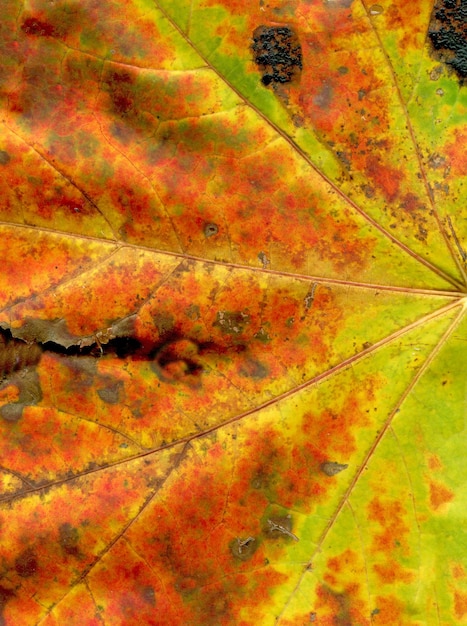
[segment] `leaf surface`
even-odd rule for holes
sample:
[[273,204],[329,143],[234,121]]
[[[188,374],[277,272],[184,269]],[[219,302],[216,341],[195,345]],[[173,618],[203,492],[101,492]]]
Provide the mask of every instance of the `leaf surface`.
[[6,0],[0,34],[0,247],[0,333],[1,559],[0,603],[2,624],[143,624],[385,625],[458,624],[467,622],[466,535],[462,522],[467,503],[464,477],[466,398],[466,298],[465,117],[467,109],[463,3],[342,0],[245,3],[241,0],[157,0],[51,2]]

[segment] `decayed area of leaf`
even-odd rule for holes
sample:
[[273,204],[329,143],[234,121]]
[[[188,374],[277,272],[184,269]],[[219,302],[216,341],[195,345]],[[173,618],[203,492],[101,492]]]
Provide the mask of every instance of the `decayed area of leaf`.
[[0,28],[0,240],[2,267],[0,274],[0,529],[0,621],[5,624],[184,624],[301,626],[307,624],[461,624],[467,620],[465,492],[462,463],[465,454],[466,236],[464,131],[466,91],[449,54],[425,39],[458,13],[440,2],[370,4],[363,1],[250,3],[219,0],[42,2],[6,0]]

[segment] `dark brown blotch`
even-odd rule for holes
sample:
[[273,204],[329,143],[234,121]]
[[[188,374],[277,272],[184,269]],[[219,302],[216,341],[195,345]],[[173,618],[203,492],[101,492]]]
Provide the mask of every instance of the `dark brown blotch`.
[[15,561],[15,569],[19,576],[23,578],[27,578],[32,576],[36,573],[38,569],[38,565],[36,556],[31,548],[27,548],[23,553],[19,555]]

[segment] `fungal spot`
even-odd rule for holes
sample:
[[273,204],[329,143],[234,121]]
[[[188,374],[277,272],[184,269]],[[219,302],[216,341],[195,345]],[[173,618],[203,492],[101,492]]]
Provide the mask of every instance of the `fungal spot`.
[[283,536],[289,537],[298,542],[299,538],[292,532],[292,519],[290,515],[284,516],[275,516],[268,519],[266,525],[264,529],[264,533],[266,537],[273,538],[277,538]]
[[320,465],[321,471],[328,476],[334,476],[344,470],[349,466],[346,464],[342,464],[335,462],[326,462]]
[[229,547],[231,552],[233,556],[243,561],[249,560],[253,555],[258,547],[258,543],[254,537],[250,536],[244,539],[236,538],[230,542]]
[[11,159],[10,155],[5,151],[1,150],[0,151],[0,165],[6,165]]
[[467,78],[467,39],[466,35],[467,25],[467,3],[463,0],[459,1],[451,0],[436,0],[431,17],[428,33],[432,46],[432,56],[454,70],[459,78],[460,85],[464,85]]
[[36,572],[38,568],[37,560],[35,555],[32,550],[28,547],[15,561],[15,569],[19,576],[23,578],[27,578],[33,576]]
[[59,542],[65,553],[72,556],[78,556],[78,549],[79,533],[77,529],[68,523],[63,523],[59,528]]
[[254,55],[254,60],[262,74],[261,82],[266,86],[272,83],[290,83],[302,68],[302,52],[300,43],[296,34],[289,26],[268,26],[260,25],[253,33],[253,43],[252,48]]
[[204,235],[208,238],[216,235],[219,231],[217,224],[213,223],[206,223],[204,226]]

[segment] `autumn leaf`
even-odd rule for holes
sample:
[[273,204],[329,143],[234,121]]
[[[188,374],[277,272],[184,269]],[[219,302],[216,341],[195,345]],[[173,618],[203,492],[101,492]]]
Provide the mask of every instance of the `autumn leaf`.
[[369,3],[364,0],[161,0],[79,1],[3,0],[0,30],[0,228],[1,232],[0,313],[1,544],[0,624],[7,626],[176,625],[455,625],[467,623],[465,441],[467,336],[466,83],[465,2],[449,0]]

